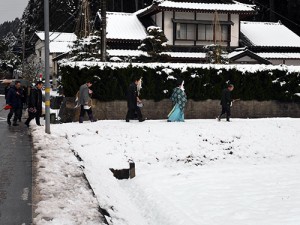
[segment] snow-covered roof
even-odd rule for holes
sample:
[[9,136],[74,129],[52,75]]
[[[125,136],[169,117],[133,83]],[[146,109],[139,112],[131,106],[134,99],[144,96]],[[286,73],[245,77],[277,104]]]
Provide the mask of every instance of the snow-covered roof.
[[135,57],[142,55],[146,55],[148,54],[140,50],[134,50],[118,49],[110,49],[108,50],[107,51],[110,56],[120,56],[124,57],[128,56]]
[[[54,32],[50,32],[49,35],[49,40],[52,42],[72,42],[76,40],[77,40],[77,36],[73,33]],[[45,32],[43,31],[39,31],[35,33],[39,38],[40,40],[44,41],[45,39]]]
[[274,47],[300,47],[300,37],[285,26],[279,22],[257,22],[241,21],[241,33],[250,41],[251,45],[255,46]]
[[229,61],[234,61],[243,57],[247,56],[255,60],[260,64],[272,64],[268,60],[261,56],[247,49],[240,50],[236,51],[234,51],[228,54],[227,58],[231,60]]
[[205,59],[206,57],[206,53],[198,52],[165,52],[165,53],[170,55],[173,58],[194,58]]
[[255,53],[258,55],[263,58],[270,59],[300,59],[300,53],[290,53],[274,52],[262,52],[260,53]]
[[[136,14],[130,13],[108,12],[107,13],[107,39],[113,39],[134,40],[140,40],[144,39],[147,35],[146,31],[144,27],[137,17]],[[97,16],[100,16],[99,12]]]
[[230,53],[229,52],[228,57],[229,59],[239,55],[245,51],[234,51]]
[[159,7],[166,8],[173,8],[188,9],[199,10],[218,11],[241,11],[252,12],[254,11],[253,7],[255,6],[251,5],[243,4],[236,1],[235,0],[232,4],[228,4],[208,3],[204,3],[184,2],[164,1],[162,1],[159,5]]
[[[110,56],[127,56],[136,57],[141,55],[145,55],[146,57],[147,53],[146,52],[139,50],[133,50],[115,49],[109,49],[107,51]],[[197,52],[164,52],[162,53],[170,55],[173,58],[197,58],[202,59],[206,58],[206,54],[205,53]]]
[[[54,32],[50,32],[49,35],[49,41],[50,39],[49,47],[50,53],[62,53],[70,51],[72,46],[73,46],[73,42],[77,39],[77,36],[73,33],[68,33]],[[41,41],[45,41],[45,33],[42,31],[38,31],[40,32],[36,32],[36,34],[39,38]]]
[[232,3],[210,3],[204,2],[206,3],[196,2],[178,2],[166,0],[152,5],[151,6],[137,12],[139,14],[147,14],[147,12],[151,12],[156,9],[165,10],[191,11],[210,12],[215,12],[215,11],[227,13],[225,12],[241,13],[239,14],[246,13],[254,13],[255,11],[254,9],[255,5],[244,4],[236,1],[232,1]]

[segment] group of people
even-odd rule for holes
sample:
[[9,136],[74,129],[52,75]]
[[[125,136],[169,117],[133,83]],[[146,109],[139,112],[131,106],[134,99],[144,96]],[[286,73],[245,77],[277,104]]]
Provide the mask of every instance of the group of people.
[[[26,103],[28,110],[28,117],[24,124],[29,127],[31,120],[35,118],[37,126],[41,126],[40,119],[42,112],[42,93],[43,81],[38,81],[35,86],[30,89],[30,93],[28,99],[23,89],[20,81],[15,81],[13,85],[8,87],[5,94],[6,104],[5,109],[10,110],[7,117],[7,123],[10,127],[11,125],[15,126],[19,126],[18,122],[21,122],[22,112],[23,108],[23,104]],[[13,121],[11,122],[12,117],[13,117]]]
[[[167,122],[184,122],[184,112],[187,101],[187,98],[184,87],[184,81],[178,77],[177,82],[177,87],[174,88],[170,99],[172,101],[173,107],[168,115]],[[142,105],[141,101],[139,97],[139,90],[141,87],[141,77],[137,76],[130,85],[127,95],[128,111],[126,117],[126,122],[128,122],[136,116],[140,123],[145,120],[142,115],[139,105]],[[222,92],[221,100],[220,104],[222,108],[221,112],[217,119],[220,121],[223,115],[226,114],[226,121],[230,122],[231,110],[232,103],[233,101],[231,97],[231,93],[234,88],[234,84],[229,84]]]
[[[142,102],[139,96],[142,85],[142,76],[133,76],[132,82],[129,86],[127,94],[127,105],[128,109],[125,120],[126,122],[130,122],[130,120],[137,118],[140,123],[146,120],[142,115],[141,111],[141,107],[143,106]],[[172,109],[168,115],[167,122],[184,122],[184,112],[187,101],[187,98],[184,87],[184,81],[180,77],[177,81],[177,87],[175,87],[171,96],[171,100],[173,105]],[[81,108],[80,112],[79,121],[81,123],[83,122],[84,114],[87,113],[89,118],[92,122],[96,121],[93,116],[91,105],[91,97],[92,92],[89,88],[93,85],[91,81],[87,81],[86,83],[81,86],[78,95],[78,102]],[[220,104],[222,108],[221,112],[217,119],[220,121],[223,115],[226,114],[226,119],[229,123],[231,114],[231,106],[233,101],[231,98],[231,91],[233,91],[234,87],[231,83],[222,91],[221,101]]]
[[[173,107],[171,111],[168,116],[168,122],[184,122],[184,111],[187,100],[187,97],[184,91],[184,83],[181,79],[177,79],[177,85],[178,85],[173,91],[171,98],[172,104],[173,102]],[[231,97],[231,92],[234,88],[234,84],[229,84],[222,92],[221,100],[220,104],[222,108],[221,112],[217,119],[221,121],[223,115],[226,114],[226,121],[230,123],[231,109],[232,103],[233,101]]]
[[[41,126],[40,119],[42,112],[42,92],[43,82],[39,81],[30,89],[30,93],[28,98],[24,97],[24,92],[19,81],[15,81],[14,85],[9,87],[5,94],[6,102],[5,108],[10,110],[7,117],[7,121],[8,125],[19,126],[18,121],[21,121],[24,98],[25,98],[28,108],[28,117],[25,124],[28,128],[31,121],[35,118],[37,126]],[[139,122],[146,121],[141,112],[142,102],[139,96],[142,85],[142,78],[139,76],[135,76],[132,82],[129,86],[127,94],[127,104],[128,110],[126,116],[126,122],[130,122],[131,119],[137,118]],[[177,79],[177,87],[175,87],[171,96],[173,107],[168,115],[167,122],[184,122],[184,112],[187,101],[187,98],[184,87],[184,81],[180,79]],[[77,95],[78,99],[78,105],[80,108],[79,123],[83,123],[84,116],[87,112],[90,122],[95,122],[92,110],[92,101],[91,96],[93,92],[90,88],[93,83],[89,79],[85,84],[81,85]],[[226,113],[226,119],[229,123],[231,114],[231,106],[233,101],[231,97],[231,93],[235,87],[230,83],[222,92],[221,101],[220,103],[222,107],[221,113],[217,118],[220,122],[222,117]],[[10,122],[13,116],[13,123]]]

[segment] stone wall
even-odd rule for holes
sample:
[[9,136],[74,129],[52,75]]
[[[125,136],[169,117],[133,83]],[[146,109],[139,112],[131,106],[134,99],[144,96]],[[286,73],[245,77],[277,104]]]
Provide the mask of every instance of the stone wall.
[[[291,117],[300,118],[300,103],[271,101],[236,101],[232,108],[232,118],[254,118],[277,117]],[[211,119],[215,118],[219,115],[221,108],[219,104],[220,100],[209,100],[196,102],[192,100],[189,100],[186,107],[185,114],[185,119]],[[125,119],[127,111],[127,105],[126,101],[101,102],[99,101],[93,100],[94,108],[93,106],[94,117],[100,120],[108,120]],[[143,100],[144,106],[142,109],[143,116],[148,119],[166,119],[168,114],[172,107],[170,100],[164,100],[157,102],[150,100]],[[60,116],[63,122],[67,122],[78,121],[80,108],[74,109],[74,98],[66,98],[61,111]]]

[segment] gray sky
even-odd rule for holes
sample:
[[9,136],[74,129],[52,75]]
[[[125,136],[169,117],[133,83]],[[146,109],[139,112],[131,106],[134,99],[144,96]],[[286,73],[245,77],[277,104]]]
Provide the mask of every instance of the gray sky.
[[30,0],[0,0],[0,24],[1,24],[6,21],[11,21],[15,19],[17,17],[21,18],[23,12],[29,1]]

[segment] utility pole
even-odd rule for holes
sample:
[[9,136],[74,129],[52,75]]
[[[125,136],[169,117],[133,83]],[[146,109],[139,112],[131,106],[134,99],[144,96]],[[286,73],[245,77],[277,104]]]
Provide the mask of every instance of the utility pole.
[[44,22],[45,42],[45,82],[46,80],[45,89],[45,123],[46,121],[45,132],[48,134],[50,134],[50,87],[51,89],[50,85],[49,65],[49,0],[44,0]]
[[105,62],[106,60],[106,0],[101,0],[101,61]]

